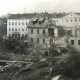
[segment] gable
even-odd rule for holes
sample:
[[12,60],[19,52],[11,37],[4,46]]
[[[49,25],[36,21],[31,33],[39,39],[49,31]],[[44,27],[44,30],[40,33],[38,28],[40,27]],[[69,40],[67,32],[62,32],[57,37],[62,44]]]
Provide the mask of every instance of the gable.
[[79,15],[75,13],[70,13],[70,14],[62,18],[68,19],[71,18],[80,18],[80,15]]

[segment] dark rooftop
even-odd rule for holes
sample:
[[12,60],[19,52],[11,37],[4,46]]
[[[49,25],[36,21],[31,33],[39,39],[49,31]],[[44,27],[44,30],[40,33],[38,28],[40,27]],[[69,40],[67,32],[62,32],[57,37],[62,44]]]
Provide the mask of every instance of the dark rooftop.
[[17,13],[19,14],[9,14],[8,20],[9,19],[30,19],[37,15],[39,13],[35,13],[25,14],[21,14]]
[[[48,21],[49,23],[48,16],[47,17],[48,13],[41,13],[35,16],[35,17],[31,19],[28,25],[28,28],[36,27],[39,28],[44,28],[48,26]],[[42,20],[43,22],[41,24],[38,22]],[[36,19],[36,23],[34,25],[33,21],[35,21]],[[44,18],[44,19],[43,20],[43,18]]]
[[[50,14],[52,18],[61,18],[66,16],[71,13],[54,13],[54,14]],[[73,12],[74,14],[80,15],[80,13],[75,13],[75,12]],[[71,12],[72,13],[72,12]]]

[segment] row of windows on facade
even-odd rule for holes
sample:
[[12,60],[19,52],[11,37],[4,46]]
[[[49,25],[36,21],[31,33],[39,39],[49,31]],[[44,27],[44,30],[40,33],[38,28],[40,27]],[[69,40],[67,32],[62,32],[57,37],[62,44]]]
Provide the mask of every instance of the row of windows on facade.
[[20,25],[18,26],[23,25],[27,25],[27,21],[26,23],[22,22],[9,22],[9,27],[11,25],[15,26],[13,25]]
[[[80,22],[80,18],[78,21],[77,19],[73,20],[72,19],[70,20],[64,20],[67,22],[71,22],[75,21],[76,22]],[[59,22],[59,20],[56,21]],[[62,19],[62,21],[63,21],[63,20]]]
[[[9,27],[9,31],[21,31],[21,29],[16,29],[12,28],[11,30]],[[22,29],[22,31],[27,31],[27,28],[26,30]]]
[[[34,29],[31,29],[31,34],[35,33],[34,32]],[[38,28],[37,30],[37,34],[41,33],[40,32]],[[45,30],[43,30],[43,34],[45,34]]]
[[[71,40],[71,44],[74,45],[74,40]],[[78,45],[80,45],[80,40],[78,40]]]
[[[20,37],[20,34],[12,34],[12,37]],[[27,35],[22,34],[21,36],[27,38]],[[9,37],[11,37],[11,34],[9,34]]]
[[[37,39],[37,43],[40,43],[40,39],[38,37]],[[31,38],[31,42],[33,43],[34,42],[34,38]],[[43,43],[45,43],[45,39],[43,39]]]

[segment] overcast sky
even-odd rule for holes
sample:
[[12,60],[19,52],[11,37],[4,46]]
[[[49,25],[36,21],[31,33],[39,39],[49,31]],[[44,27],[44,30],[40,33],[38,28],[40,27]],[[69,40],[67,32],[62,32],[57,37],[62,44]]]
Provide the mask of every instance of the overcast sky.
[[1,0],[0,3],[0,16],[4,14],[11,13],[24,13],[24,9],[25,7],[25,11],[26,13],[39,12],[44,12],[46,10],[48,12],[80,12],[80,0]]

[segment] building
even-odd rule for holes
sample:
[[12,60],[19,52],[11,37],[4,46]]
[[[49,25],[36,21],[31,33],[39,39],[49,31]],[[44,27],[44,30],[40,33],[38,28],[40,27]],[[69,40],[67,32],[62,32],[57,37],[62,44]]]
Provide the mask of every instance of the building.
[[72,34],[71,35],[68,39],[68,45],[72,47],[78,51],[80,51],[80,28],[78,27],[74,27],[76,28],[72,28],[71,31]]
[[52,18],[52,20],[56,22],[56,25],[61,26],[63,26],[65,29],[70,30],[72,29],[70,28],[76,27],[80,27],[80,14],[78,13],[74,13],[70,12],[72,13],[68,13],[60,17],[59,15],[59,18],[57,14],[57,16]]
[[29,22],[36,14],[37,13],[32,13],[34,14],[10,14],[7,20],[7,37],[13,39],[23,39],[27,38],[28,29],[27,26]]
[[49,18],[48,13],[41,13],[39,14],[30,20],[29,24],[28,25],[28,42],[34,46],[34,47],[38,46],[36,47],[40,46],[39,47],[46,45],[48,45],[51,39],[54,39],[54,37],[57,38],[58,36],[58,31],[55,25],[54,24],[50,24],[52,23]]

